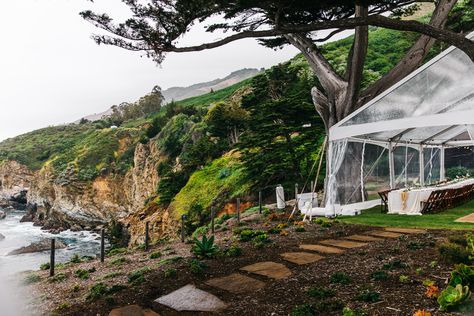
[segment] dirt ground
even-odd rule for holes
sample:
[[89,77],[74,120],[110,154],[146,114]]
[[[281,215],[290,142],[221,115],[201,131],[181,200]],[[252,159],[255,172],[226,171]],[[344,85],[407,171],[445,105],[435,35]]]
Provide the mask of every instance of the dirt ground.
[[[152,308],[162,316],[179,315],[165,307],[152,304],[155,299],[188,284],[194,284],[199,288],[215,295],[228,304],[227,308],[218,315],[289,315],[296,305],[312,304],[320,315],[341,315],[343,307],[349,307],[354,310],[358,309],[368,315],[411,315],[419,309],[430,311],[432,315],[458,315],[454,313],[439,313],[437,301],[426,296],[426,287],[422,282],[427,279],[434,281],[440,289],[444,289],[452,266],[442,262],[435,245],[450,235],[450,231],[435,230],[420,234],[407,234],[397,238],[371,242],[367,246],[347,250],[341,254],[321,254],[326,258],[314,263],[300,266],[283,260],[280,253],[298,251],[299,244],[314,244],[324,239],[334,239],[375,230],[378,228],[335,222],[323,225],[316,223],[305,224],[305,232],[297,232],[292,224],[285,230],[288,234],[268,234],[271,242],[258,249],[253,242],[237,242],[243,253],[237,257],[220,256],[202,261],[209,267],[202,275],[193,274],[188,266],[192,258],[189,250],[192,245],[173,242],[156,246],[147,252],[137,250],[130,254],[122,254],[107,258],[105,264],[95,261],[72,265],[56,272],[66,274],[66,280],[58,282],[48,282],[46,271],[38,272],[42,280],[28,287],[35,295],[32,305],[40,315],[107,315],[113,308],[130,304],[135,304]],[[228,275],[247,265],[262,261],[272,261],[286,265],[293,272],[290,277],[280,280],[275,280],[256,275],[250,276],[267,284],[262,290],[236,295],[204,284],[209,279]],[[99,282],[110,286],[120,284],[126,287],[114,293],[95,300],[85,299],[89,288]],[[231,228],[216,234],[216,238],[221,249],[225,249],[238,240],[233,234]],[[144,282],[138,285],[129,284],[127,276],[131,271],[148,266]],[[335,295],[329,298],[315,298],[307,294],[308,289],[315,288],[331,289]],[[281,223],[262,218],[245,226],[266,230]],[[380,293],[380,299],[374,303],[363,302],[357,297],[365,289]],[[338,271],[350,276],[349,284],[331,283],[331,276]],[[77,269],[92,269],[96,269],[86,281],[73,276]],[[389,276],[382,280],[375,280],[371,275],[378,271],[385,271]],[[150,259],[150,254],[159,250],[164,255],[157,259]],[[118,258],[127,261],[121,265],[112,264]],[[206,315],[206,313],[178,313],[182,315]],[[168,276],[170,269],[176,269],[176,275]],[[168,263],[163,259],[181,257]]]

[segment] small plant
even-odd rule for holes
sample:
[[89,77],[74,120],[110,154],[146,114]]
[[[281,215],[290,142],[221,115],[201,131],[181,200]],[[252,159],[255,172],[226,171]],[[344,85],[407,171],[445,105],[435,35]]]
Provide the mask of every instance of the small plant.
[[425,295],[429,298],[437,298],[439,295],[439,291],[440,293],[438,286],[434,285],[429,285],[426,290]]
[[271,229],[270,227],[267,231],[268,234],[280,234],[281,230],[281,229],[276,228],[278,227],[272,227]]
[[320,225],[325,222],[324,221],[324,220],[320,218],[318,218],[314,220],[315,223]]
[[371,278],[374,280],[387,280],[389,277],[388,273],[384,271],[376,271],[371,274]]
[[435,282],[429,279],[425,279],[422,283],[423,285],[427,287],[430,286],[435,285]]
[[197,238],[203,236],[204,236],[209,232],[209,228],[206,224],[206,226],[202,226],[197,228],[192,234],[193,239],[194,238]]
[[316,313],[316,315],[322,315],[333,314],[329,312],[340,312],[344,308],[344,304],[341,300],[335,299],[331,299],[329,300],[325,300],[314,305],[314,309]]
[[424,245],[418,242],[414,241],[409,241],[406,246],[408,249],[413,250],[419,250],[424,248]]
[[103,276],[102,279],[105,280],[112,279],[118,276],[119,276],[123,274],[120,272],[113,272],[109,273]]
[[402,283],[408,283],[410,282],[410,278],[408,276],[404,275],[400,275],[399,278],[399,282]]
[[321,223],[321,227],[326,228],[328,228],[332,226],[332,223],[328,221],[324,221]]
[[400,260],[394,260],[388,263],[383,265],[383,269],[386,270],[391,270],[407,268],[408,266],[408,265]]
[[370,303],[372,303],[376,302],[380,300],[380,293],[370,288],[365,288],[367,289],[363,289],[358,295],[357,298],[358,300]]
[[154,252],[149,255],[149,258],[152,259],[157,259],[161,257],[162,255],[162,253],[158,251],[156,252]]
[[26,277],[24,278],[22,283],[25,285],[33,284],[39,282],[41,280],[40,276],[34,273],[29,273],[31,274],[26,275]]
[[323,299],[327,298],[334,297],[336,293],[333,289],[329,289],[320,287],[314,287],[316,288],[311,288],[306,291],[307,295],[314,298]]
[[202,275],[208,267],[206,264],[196,259],[192,259],[189,266],[192,273],[198,275]]
[[108,289],[106,285],[102,283],[98,283],[96,284],[95,284],[91,287],[90,288],[86,297],[89,300],[94,300],[98,299],[102,297],[108,293]]
[[244,229],[246,230],[242,230],[240,234],[240,240],[244,242],[247,242],[251,240],[256,236],[254,231],[250,229]]
[[131,272],[128,276],[128,281],[129,283],[134,285],[138,285],[144,282],[145,280],[145,274],[150,271],[150,268],[148,267],[143,267],[145,268],[138,269]]
[[431,268],[435,268],[438,264],[439,263],[435,260],[433,261],[431,261],[429,265]]
[[48,262],[49,263],[44,263],[40,265],[40,270],[49,270],[50,268],[50,263]]
[[74,284],[71,288],[71,292],[76,293],[80,291],[81,290],[81,286],[80,285],[76,283],[77,284]]
[[342,272],[337,272],[332,275],[331,274],[330,281],[331,283],[346,284],[350,284],[351,282],[351,278],[344,273]]
[[70,305],[69,304],[65,302],[66,303],[62,303],[57,306],[56,310],[60,311],[64,311],[70,308]]
[[466,299],[470,297],[470,291],[468,286],[463,286],[459,284],[454,287],[449,285],[446,289],[441,292],[437,300],[440,307],[440,311],[447,311],[456,307],[462,304]]
[[109,265],[114,266],[120,266],[125,264],[129,262],[129,260],[127,258],[123,257],[119,257],[115,259],[110,262]]
[[165,270],[164,273],[165,278],[175,278],[177,275],[177,270],[172,268],[169,268]]
[[423,310],[418,310],[412,315],[415,316],[431,316],[431,313],[427,311]]
[[342,316],[363,316],[368,315],[365,312],[359,309],[353,310],[351,308],[347,307],[345,307],[342,312]]
[[128,252],[128,249],[126,248],[114,248],[110,250],[109,250],[107,254],[107,256],[112,257],[110,256],[114,256],[120,254],[124,254]]
[[449,285],[453,286],[453,287],[459,284],[463,285],[464,286],[469,286],[470,288],[474,288],[474,269],[470,266],[468,266],[464,264],[460,264],[455,266],[455,268],[451,273],[451,277],[449,283]]
[[416,269],[415,272],[415,273],[419,275],[423,274],[424,270],[423,272],[423,268],[420,267]]
[[206,258],[212,258],[218,253],[219,249],[215,243],[214,242],[214,236],[211,236],[208,240],[207,236],[204,235],[201,241],[196,238],[194,238],[194,245],[192,249],[192,253],[196,255],[197,257]]
[[224,251],[224,254],[229,257],[236,257],[241,255],[242,253],[242,249],[236,244],[234,244],[229,247],[229,248]]
[[466,237],[466,249],[469,253],[469,259],[474,260],[474,235],[471,233],[467,233],[465,237]]
[[86,280],[89,279],[89,270],[79,269],[74,272],[75,277],[76,277],[82,280]]
[[51,276],[48,280],[50,283],[57,282],[61,282],[67,279],[67,277],[65,273],[59,273],[55,274],[52,278]]
[[438,252],[441,259],[447,263],[452,264],[457,264],[461,263],[468,264],[471,262],[470,258],[470,254],[465,247],[454,243],[446,242],[448,243],[443,243],[438,246]]
[[79,255],[79,253],[78,255],[77,253],[73,255],[69,261],[71,263],[78,264],[76,263],[81,263],[82,261]]
[[315,312],[313,306],[309,304],[305,304],[301,305],[297,305],[293,307],[291,312],[291,316],[314,316],[315,314]]
[[296,231],[294,232],[305,232],[306,230],[304,226],[299,225],[297,226],[296,226],[294,230]]
[[127,286],[125,285],[117,284],[115,285],[114,285],[107,290],[107,294],[112,294],[117,293],[127,288]]

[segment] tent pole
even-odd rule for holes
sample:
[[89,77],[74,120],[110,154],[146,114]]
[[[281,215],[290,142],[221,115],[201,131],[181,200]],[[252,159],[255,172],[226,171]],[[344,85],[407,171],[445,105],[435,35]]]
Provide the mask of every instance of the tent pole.
[[420,182],[421,186],[424,186],[425,182],[424,169],[424,148],[422,144],[421,143],[419,150],[419,172]]
[[405,148],[405,188],[408,187],[408,141],[406,141]]
[[394,150],[392,142],[390,141],[388,145],[389,153],[389,164],[390,182],[390,187],[391,189],[395,189],[395,179],[394,160]]
[[440,181],[444,181],[446,180],[445,167],[445,146],[441,146],[440,153]]

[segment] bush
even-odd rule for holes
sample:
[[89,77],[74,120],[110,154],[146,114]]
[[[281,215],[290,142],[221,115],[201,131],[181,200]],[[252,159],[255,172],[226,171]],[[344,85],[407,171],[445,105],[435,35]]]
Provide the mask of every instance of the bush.
[[61,282],[67,279],[67,277],[65,273],[59,273],[55,274],[52,278],[51,276],[48,280],[50,283],[57,282]]
[[296,231],[294,232],[305,232],[306,230],[304,226],[299,225],[297,226],[296,226],[294,230]]
[[124,257],[120,257],[118,258],[117,258],[113,260],[109,263],[109,265],[114,266],[119,266],[124,265],[124,264],[129,262],[130,261],[126,258]]
[[50,263],[44,263],[40,265],[40,270],[49,270],[50,268]]
[[246,242],[250,241],[258,236],[263,235],[267,236],[265,237],[261,237],[268,239],[268,237],[265,233],[265,232],[261,230],[257,230],[245,229],[240,232],[240,240],[244,242]]
[[314,298],[323,299],[327,298],[334,297],[336,293],[335,290],[331,289],[324,288],[320,287],[314,287],[316,288],[311,288],[306,291],[307,295]]
[[463,285],[464,286],[469,286],[470,288],[474,288],[474,271],[473,267],[465,265],[466,264],[460,264],[455,266],[455,268],[451,273],[451,279],[450,277],[449,285],[453,286],[454,287],[459,284]]
[[89,279],[89,270],[79,269],[74,272],[75,277],[76,277],[82,280],[86,280]]
[[202,275],[208,267],[206,264],[196,259],[192,259],[189,266],[192,273],[198,275]]
[[394,260],[388,263],[383,265],[383,269],[386,270],[392,270],[399,269],[403,269],[408,267],[408,265],[400,260]]
[[73,255],[69,261],[71,263],[81,263],[82,261],[79,255],[77,253]]
[[90,287],[89,291],[86,297],[89,300],[94,300],[98,299],[102,297],[108,293],[108,289],[106,285],[102,283],[97,283]]
[[206,235],[209,231],[209,227],[207,226],[202,226],[200,227],[199,227],[193,232],[192,237],[194,238],[198,238],[198,237]]
[[357,299],[365,302],[372,303],[376,302],[380,300],[380,293],[370,288],[365,288],[367,289],[363,289],[357,296]]
[[112,279],[118,276],[122,275],[122,273],[118,272],[113,272],[109,273],[103,276],[102,279],[105,280]]
[[373,280],[387,280],[389,277],[388,273],[387,273],[384,271],[376,271],[372,273],[370,275]]
[[330,281],[331,283],[346,284],[350,284],[351,282],[351,278],[344,273],[342,272],[337,272],[332,275],[331,274]]
[[457,264],[461,263],[468,264],[471,262],[470,258],[470,253],[466,249],[466,248],[457,244],[449,242],[439,244],[438,248],[438,252],[440,256],[440,259],[450,264]]
[[154,252],[150,254],[149,258],[152,259],[157,259],[161,257],[162,255],[162,253],[158,251],[156,252]]
[[177,275],[177,270],[172,268],[168,268],[170,269],[166,269],[164,273],[165,278],[175,278]]
[[326,300],[314,305],[314,309],[317,315],[321,315],[334,314],[329,312],[333,312],[340,311],[344,308],[344,305],[342,301],[337,299],[332,299],[330,300]]
[[192,253],[199,257],[204,258],[211,258],[213,257],[218,253],[219,249],[215,243],[214,242],[214,236],[211,236],[208,240],[207,236],[204,235],[201,241],[196,238],[194,238],[194,245],[192,248]]
[[293,307],[291,312],[291,316],[314,316],[315,314],[314,307],[309,304],[304,304],[302,305],[298,305]]
[[131,272],[128,276],[128,282],[134,285],[137,285],[143,283],[145,280],[145,274],[151,269],[148,267],[143,267],[145,268],[138,269]]
[[231,245],[228,249],[227,248],[224,252],[225,255],[229,257],[236,257],[241,255],[242,254],[242,250],[238,245],[234,244],[235,245]]

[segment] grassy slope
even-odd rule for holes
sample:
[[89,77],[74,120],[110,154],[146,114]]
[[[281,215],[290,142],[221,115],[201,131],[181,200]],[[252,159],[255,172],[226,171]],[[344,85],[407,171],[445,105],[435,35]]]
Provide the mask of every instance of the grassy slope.
[[420,216],[394,215],[385,214],[380,212],[380,207],[365,211],[362,212],[362,215],[350,217],[341,217],[340,220],[347,223],[377,226],[403,227],[414,228],[447,229],[461,229],[470,230],[474,229],[474,223],[465,223],[455,222],[456,219],[474,213],[474,200],[452,210],[448,210],[435,214],[428,214]]

